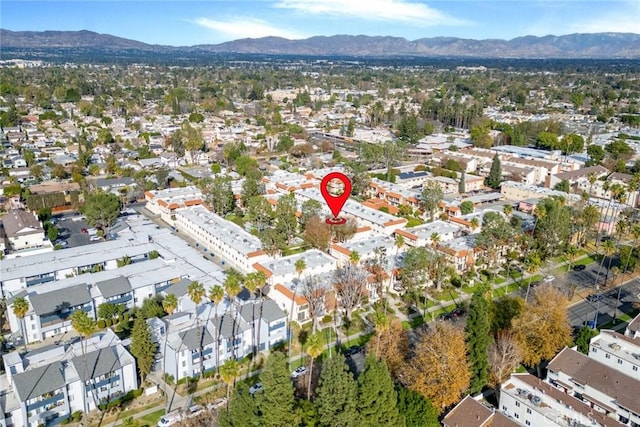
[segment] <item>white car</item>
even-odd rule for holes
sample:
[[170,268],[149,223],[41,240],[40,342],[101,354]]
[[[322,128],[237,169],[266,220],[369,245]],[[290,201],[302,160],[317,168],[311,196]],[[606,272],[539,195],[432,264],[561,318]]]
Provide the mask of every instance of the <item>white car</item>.
[[158,421],[157,426],[158,427],[169,427],[176,424],[184,419],[184,418],[183,414],[179,411],[173,411],[172,413],[166,414]]
[[299,367],[291,373],[291,377],[294,379],[298,378],[298,377],[303,375],[307,372],[307,368],[305,366],[301,366]]
[[221,408],[227,404],[227,400],[225,396],[221,398],[217,399],[214,401],[207,404],[206,407],[210,411]]
[[263,387],[261,383],[257,383],[255,384],[249,388],[249,391],[250,395],[253,395],[258,392],[263,390]]
[[550,283],[554,281],[555,279],[555,277],[551,275],[548,275],[544,277],[543,282],[546,283]]
[[91,235],[89,238],[90,241],[99,241],[103,239],[100,236],[96,235]]

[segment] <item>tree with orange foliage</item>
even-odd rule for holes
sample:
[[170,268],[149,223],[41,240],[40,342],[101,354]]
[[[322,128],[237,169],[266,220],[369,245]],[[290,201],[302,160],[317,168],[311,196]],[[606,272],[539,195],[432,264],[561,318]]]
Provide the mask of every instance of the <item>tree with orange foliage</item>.
[[[401,371],[405,363],[405,358],[409,351],[409,345],[406,331],[403,330],[401,321],[396,318],[392,318],[387,324],[385,328],[377,328],[376,334],[379,339],[379,346],[378,339],[371,339],[368,344],[367,354],[377,354],[379,358],[383,359],[386,363],[389,370],[394,379],[398,379]],[[378,353],[375,352],[378,348]]]
[[465,341],[465,334],[463,330],[448,323],[438,323],[421,335],[411,358],[407,360],[402,373],[402,380],[406,387],[420,393],[430,400],[435,408],[441,412],[446,408],[459,401],[462,395],[469,388],[471,376]]
[[537,288],[532,302],[527,303],[519,317],[513,320],[513,330],[517,341],[522,351],[522,358],[524,363],[529,366],[537,366],[539,372],[539,365],[542,361],[551,359],[565,346],[571,344],[571,329],[567,312],[568,300],[565,294],[553,286],[542,286]]

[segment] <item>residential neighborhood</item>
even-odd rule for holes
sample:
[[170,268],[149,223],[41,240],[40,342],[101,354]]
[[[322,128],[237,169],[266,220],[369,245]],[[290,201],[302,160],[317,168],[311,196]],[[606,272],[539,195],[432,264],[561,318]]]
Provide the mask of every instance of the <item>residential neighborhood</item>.
[[[0,283],[3,368],[0,377],[0,427],[67,425],[119,425],[130,417],[132,425],[162,425],[194,419],[202,425],[252,425],[241,405],[249,405],[258,425],[280,410],[288,416],[270,425],[616,426],[640,426],[640,196],[640,130],[638,126],[638,73],[610,73],[531,70],[531,75],[497,68],[446,69],[290,60],[275,71],[268,62],[233,62],[213,67],[124,64],[43,63],[25,68],[14,61],[0,61],[0,124],[2,175],[0,194]],[[390,399],[384,410],[389,419],[358,424],[371,390]],[[323,190],[323,178],[331,173],[343,174],[352,186],[336,222],[323,193],[343,194],[345,182],[330,181]],[[512,78],[523,80],[508,89],[497,84]],[[603,98],[595,89],[604,85],[615,94]],[[335,378],[341,378],[349,392],[339,391]],[[353,402],[332,401],[336,394]]]

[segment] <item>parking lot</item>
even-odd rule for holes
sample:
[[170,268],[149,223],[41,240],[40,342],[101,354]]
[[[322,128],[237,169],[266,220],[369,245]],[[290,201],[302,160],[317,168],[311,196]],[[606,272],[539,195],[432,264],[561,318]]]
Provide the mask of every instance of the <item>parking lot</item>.
[[59,236],[56,243],[66,242],[66,248],[76,247],[86,245],[94,242],[90,240],[90,236],[82,232],[82,229],[87,229],[91,228],[85,220],[83,216],[75,214],[65,214],[61,215],[55,215],[53,219],[59,232]]

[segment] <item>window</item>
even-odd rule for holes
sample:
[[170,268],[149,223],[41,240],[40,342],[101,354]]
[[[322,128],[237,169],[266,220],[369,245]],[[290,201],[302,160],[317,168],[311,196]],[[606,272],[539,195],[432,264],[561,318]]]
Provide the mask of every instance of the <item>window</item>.
[[515,401],[517,402],[515,402],[516,407],[520,407],[520,402]]
[[617,363],[620,364],[624,363],[623,362],[621,359],[617,359]]
[[527,408],[526,412],[529,414],[533,413],[532,412],[530,408]]
[[633,371],[638,371],[638,367],[636,366],[634,366],[632,367]]
[[515,418],[519,419],[519,414],[516,413],[514,414]]
[[506,405],[503,405],[502,409],[505,413],[507,410],[507,409]]
[[605,357],[608,359],[610,359],[610,354],[606,354]]
[[594,353],[597,353],[597,349],[595,347],[591,347],[591,351]]
[[529,420],[526,420],[525,423],[528,427],[529,426],[531,425]]

